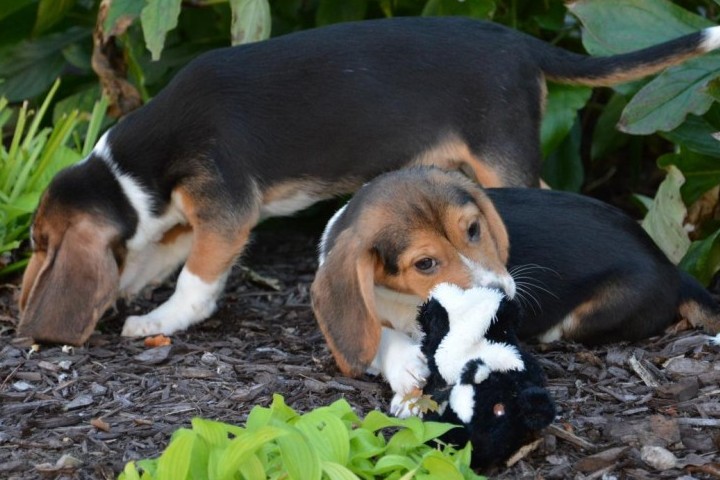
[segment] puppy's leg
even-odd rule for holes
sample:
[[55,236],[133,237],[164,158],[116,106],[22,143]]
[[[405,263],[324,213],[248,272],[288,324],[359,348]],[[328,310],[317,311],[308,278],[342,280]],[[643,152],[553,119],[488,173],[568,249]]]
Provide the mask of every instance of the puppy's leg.
[[178,225],[167,233],[159,243],[152,243],[143,250],[138,252],[129,252],[127,257],[125,266],[120,279],[120,294],[127,298],[132,298],[148,285],[155,285],[161,283],[174,272],[188,258],[193,242],[192,229],[186,225]]
[[193,202],[188,194],[184,203],[185,214],[192,228],[192,245],[187,261],[179,275],[175,291],[167,301],[146,315],[128,317],[122,331],[122,336],[141,336],[161,333],[168,335],[184,329],[210,316],[216,310],[216,301],[222,291],[230,269],[246,244],[251,230],[255,225],[259,217],[259,208],[256,203],[249,213],[242,215],[234,214],[231,208],[224,204],[216,205],[206,199],[201,203]]
[[388,382],[394,393],[390,408],[391,413],[401,418],[420,413],[412,406],[430,373],[427,365],[427,361],[420,349],[420,344],[403,332],[383,327],[379,349],[368,372],[373,373],[380,372]]

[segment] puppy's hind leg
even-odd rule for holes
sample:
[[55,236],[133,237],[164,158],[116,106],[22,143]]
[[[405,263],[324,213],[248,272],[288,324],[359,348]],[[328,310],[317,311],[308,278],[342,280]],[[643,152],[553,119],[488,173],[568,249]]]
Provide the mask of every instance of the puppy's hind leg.
[[145,315],[128,317],[122,331],[122,336],[141,336],[161,333],[168,335],[182,330],[209,317],[216,310],[216,301],[222,292],[231,267],[242,252],[248,240],[250,232],[259,219],[259,206],[255,204],[243,214],[229,214],[233,210],[226,205],[219,205],[208,202],[199,205],[190,200],[193,196],[187,195],[184,202],[186,216],[192,228],[193,241],[189,256],[178,278],[175,291],[167,301],[154,310]]

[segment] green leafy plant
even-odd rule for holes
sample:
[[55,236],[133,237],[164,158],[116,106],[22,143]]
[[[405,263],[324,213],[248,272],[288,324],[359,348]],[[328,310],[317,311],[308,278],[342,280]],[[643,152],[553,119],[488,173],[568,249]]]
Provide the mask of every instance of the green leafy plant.
[[[28,237],[32,213],[36,208],[42,193],[53,176],[61,169],[78,161],[89,153],[97,139],[107,104],[104,100],[97,102],[92,113],[86,118],[76,109],[65,115],[52,127],[40,127],[59,85],[57,80],[38,110],[34,111],[25,103],[18,109],[12,136],[8,144],[0,143],[0,255],[6,256]],[[14,115],[6,99],[0,97],[0,130],[4,127]],[[23,267],[26,259],[0,265],[0,274],[6,274]],[[86,126],[84,143],[80,141],[79,130]]]
[[373,410],[361,420],[344,399],[301,415],[284,403],[283,397],[276,394],[269,408],[254,406],[243,428],[224,423],[196,418],[192,420],[192,429],[179,429],[174,433],[168,446],[159,458],[128,463],[120,475],[119,480],[248,479],[276,479],[319,480],[374,479],[378,478],[404,480],[415,479],[483,479],[470,469],[470,444],[459,450],[439,443],[434,447],[427,444],[455,426],[432,422],[423,422],[419,418],[397,419]]

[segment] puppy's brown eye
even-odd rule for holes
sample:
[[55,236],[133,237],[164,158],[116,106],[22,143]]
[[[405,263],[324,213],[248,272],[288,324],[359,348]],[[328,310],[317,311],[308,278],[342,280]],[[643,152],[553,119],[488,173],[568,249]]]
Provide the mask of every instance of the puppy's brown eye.
[[417,261],[414,265],[416,269],[422,273],[431,273],[437,266],[437,261],[429,256]]
[[468,240],[471,242],[475,242],[479,240],[480,232],[479,222],[475,221],[470,224],[467,231],[468,236]]
[[500,417],[505,415],[505,408],[504,404],[500,403],[498,403],[493,406],[493,413],[496,417]]

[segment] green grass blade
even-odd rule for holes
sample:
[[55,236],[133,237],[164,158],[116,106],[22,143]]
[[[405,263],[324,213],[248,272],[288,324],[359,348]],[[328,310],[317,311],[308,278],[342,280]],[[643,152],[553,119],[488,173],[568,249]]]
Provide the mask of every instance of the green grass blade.
[[95,103],[91,115],[87,130],[84,144],[81,153],[81,157],[86,157],[92,150],[99,137],[100,130],[109,104],[107,97],[103,96],[100,100]]
[[60,85],[60,79],[58,78],[53,84],[36,114],[29,128],[23,143],[23,148],[27,149],[39,128],[40,124],[46,113],[54,96]]

